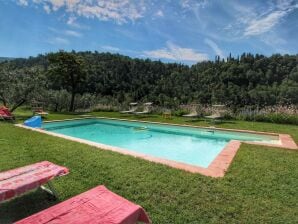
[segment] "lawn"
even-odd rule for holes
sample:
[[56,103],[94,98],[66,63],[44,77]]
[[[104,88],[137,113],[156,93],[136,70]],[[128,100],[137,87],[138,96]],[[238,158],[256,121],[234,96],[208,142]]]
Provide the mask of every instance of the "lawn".
[[[69,175],[57,179],[53,182],[59,194],[59,202],[98,185],[103,184],[116,193],[144,207],[154,223],[298,223],[297,197],[298,193],[298,152],[293,150],[287,150],[254,145],[242,144],[233,162],[224,178],[216,179],[175,169],[162,165],[108,151],[100,150],[90,146],[19,128],[8,123],[0,122],[0,170],[5,170],[26,165],[43,160],[47,160],[67,167],[71,170]],[[38,190],[0,205],[0,223],[10,223],[48,207],[58,202],[49,200],[44,192]],[[230,121],[215,126],[230,128],[235,128],[285,133],[291,134],[298,143],[298,126],[290,125],[236,121]],[[125,116],[110,112],[97,112],[92,114],[98,116],[116,117],[198,125],[208,125],[205,121],[190,122],[183,118],[164,119],[159,116],[143,117]],[[80,117],[76,114],[51,114],[47,120]],[[27,111],[18,111],[20,121],[29,115]]]

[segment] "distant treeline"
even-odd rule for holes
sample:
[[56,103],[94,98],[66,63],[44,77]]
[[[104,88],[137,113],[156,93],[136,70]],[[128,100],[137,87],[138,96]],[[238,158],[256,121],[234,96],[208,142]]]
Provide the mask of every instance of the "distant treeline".
[[3,62],[12,60],[15,58],[7,57],[0,57],[0,63]]
[[[81,98],[83,94],[103,99],[107,99],[114,103],[127,103],[133,101],[151,101],[160,106],[172,107],[182,104],[196,103],[203,104],[225,104],[232,107],[253,106],[263,107],[273,105],[298,105],[298,55],[284,55],[276,54],[269,57],[261,55],[243,54],[236,58],[230,56],[225,60],[218,58],[214,61],[201,62],[191,66],[174,63],[163,63],[159,61],[136,59],[116,54],[93,52],[63,52],[79,59],[85,74],[80,80],[80,84],[75,86],[76,95]],[[54,80],[51,71],[51,63],[55,62],[57,66],[61,66],[61,73],[63,73],[63,65],[53,58],[58,57],[62,52],[58,52],[25,59],[17,59],[0,63],[0,99],[4,103],[19,104],[21,99],[25,102],[34,98],[38,101],[45,101],[54,97],[58,98],[72,91],[67,85],[72,81],[65,78],[59,82],[56,75]]]

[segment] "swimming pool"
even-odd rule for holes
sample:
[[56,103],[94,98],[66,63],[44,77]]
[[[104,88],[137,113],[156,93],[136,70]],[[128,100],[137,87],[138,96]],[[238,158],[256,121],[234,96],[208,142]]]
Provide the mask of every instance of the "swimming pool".
[[204,128],[188,127],[164,124],[123,120],[96,118],[91,119],[85,119],[44,123],[42,127],[45,131],[102,144],[104,145],[117,147],[117,149],[152,157],[200,167],[207,168],[229,143],[232,140],[260,143],[279,144],[279,136],[250,133],[227,131]]

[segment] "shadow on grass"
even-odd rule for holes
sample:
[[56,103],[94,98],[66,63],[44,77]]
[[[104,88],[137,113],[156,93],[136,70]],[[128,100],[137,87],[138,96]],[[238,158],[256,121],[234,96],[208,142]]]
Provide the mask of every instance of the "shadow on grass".
[[55,204],[59,203],[59,200],[55,200],[49,196],[49,194],[45,192],[40,189],[34,191],[16,198],[5,203],[0,205],[0,223],[12,223],[29,216],[50,207]]
[[134,115],[134,117],[143,119],[144,118],[158,118],[158,115],[152,114],[142,114],[144,115],[140,114],[142,115]]
[[141,115],[135,114],[120,114],[120,116],[118,117],[124,118],[128,118],[132,119],[137,120],[148,118],[158,118],[158,115],[150,114],[139,114]]
[[223,123],[230,124],[236,124],[236,122],[229,120],[224,120]]
[[188,118],[190,119],[184,120],[184,122],[189,123],[194,123],[203,122],[210,125],[227,124],[235,124],[235,122],[234,121],[226,120],[213,120],[201,118],[192,118],[194,119]]
[[187,118],[183,121],[189,123],[193,123],[205,121],[204,119],[200,118]]
[[0,124],[3,123],[7,123],[10,124],[8,123],[12,124],[16,123],[16,120],[1,120],[0,118]]
[[120,112],[119,117],[124,118],[131,118],[135,116],[133,114],[129,114],[121,113]]
[[229,124],[233,124],[236,122],[233,122],[225,120],[219,120],[213,121],[208,120],[205,122],[211,125],[218,125]]
[[81,115],[88,114],[91,112],[50,112],[48,113],[53,114],[56,115],[54,114],[61,115]]
[[27,119],[28,119],[34,115],[18,115],[14,118],[17,118],[14,120],[19,121],[23,121]]

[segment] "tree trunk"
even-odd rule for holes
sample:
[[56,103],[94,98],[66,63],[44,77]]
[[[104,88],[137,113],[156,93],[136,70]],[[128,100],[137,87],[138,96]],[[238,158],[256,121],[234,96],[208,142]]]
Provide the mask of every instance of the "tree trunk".
[[58,103],[55,103],[55,107],[54,111],[57,112],[58,112]]
[[26,99],[22,99],[22,100],[12,107],[10,110],[12,112],[16,109],[22,105],[26,102]]
[[5,99],[3,98],[1,98],[1,100],[3,104],[3,106],[7,107],[7,103]]
[[0,97],[1,102],[2,100],[3,106],[7,107],[7,102],[4,96],[1,94]]
[[74,112],[74,109],[75,95],[77,93],[73,92],[72,92],[71,96],[71,100],[69,110],[69,112]]

